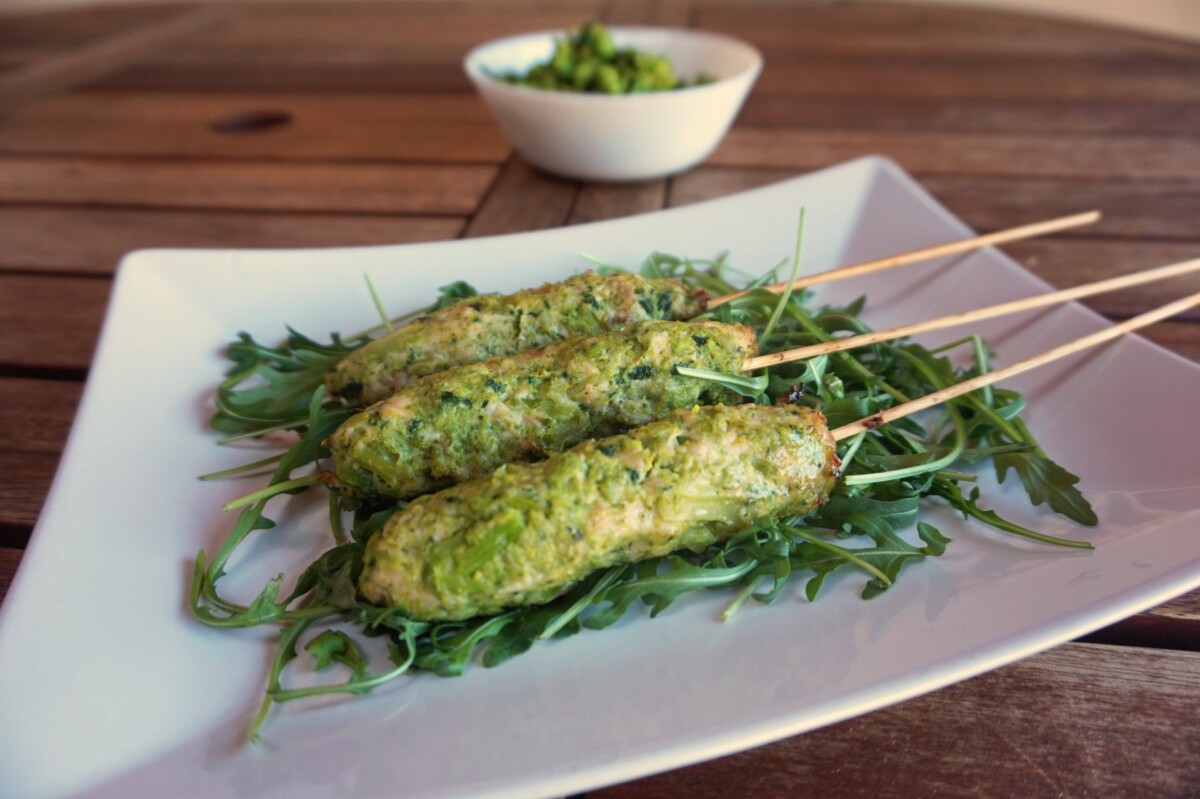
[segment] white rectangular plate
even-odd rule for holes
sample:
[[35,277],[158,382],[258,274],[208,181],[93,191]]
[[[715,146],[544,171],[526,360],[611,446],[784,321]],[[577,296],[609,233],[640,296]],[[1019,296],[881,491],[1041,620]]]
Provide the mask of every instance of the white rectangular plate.
[[[1200,430],[1190,419],[1200,390],[1200,369],[1135,337],[1054,365],[1011,384],[1029,395],[1028,419],[1050,454],[1076,473],[1103,523],[1089,530],[1030,507],[1017,487],[985,484],[989,503],[1010,517],[1048,533],[1092,539],[1094,553],[1028,545],[932,508],[927,517],[954,539],[945,556],[910,567],[893,590],[870,602],[859,599],[863,576],[840,573],[811,606],[796,585],[770,606],[746,605],[729,624],[716,620],[729,595],[688,596],[654,621],[635,611],[615,628],[542,645],[495,670],[476,666],[456,680],[422,674],[394,682],[370,696],[277,709],[259,749],[239,743],[260,695],[271,649],[266,630],[216,632],[189,618],[185,593],[195,552],[216,547],[233,520],[219,505],[248,490],[246,483],[200,483],[195,476],[249,460],[247,451],[217,447],[206,425],[224,344],[243,328],[266,342],[282,337],[285,323],[314,336],[366,328],[376,318],[361,276],[368,272],[393,313],[423,306],[447,281],[466,278],[482,291],[513,290],[584,269],[583,253],[632,268],[652,250],[707,259],[728,249],[735,264],[754,273],[790,257],[799,208],[807,209],[804,271],[815,271],[958,238],[970,232],[894,164],[870,158],[723,199],[628,219],[497,238],[404,246],[310,251],[140,251],[124,259],[83,403],[52,492],[0,617],[0,774],[12,795],[337,797],[561,795],[644,775],[761,744],[885,706],[1029,655],[1166,600],[1200,584]],[[819,298],[842,301],[866,292],[875,324],[896,323],[1045,291],[1047,285],[991,250],[828,287]],[[271,574],[296,571],[328,541],[320,501],[268,509],[281,526],[258,536],[226,584],[246,597]],[[1076,305],[983,325],[1003,364],[1104,325],[1103,320]]]

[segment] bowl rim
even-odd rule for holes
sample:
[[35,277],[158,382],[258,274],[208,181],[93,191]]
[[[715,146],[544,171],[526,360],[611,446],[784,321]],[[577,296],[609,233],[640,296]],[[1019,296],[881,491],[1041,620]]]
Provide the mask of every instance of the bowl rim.
[[479,57],[482,51],[504,45],[515,44],[529,40],[554,39],[568,32],[567,28],[547,29],[510,35],[486,41],[472,47],[461,60],[465,73],[477,87],[487,86],[488,90],[513,93],[514,97],[539,97],[549,102],[613,103],[652,102],[718,90],[736,81],[753,80],[760,74],[764,63],[763,54],[758,48],[748,42],[726,34],[704,30],[665,26],[618,26],[604,26],[615,36],[646,34],[664,35],[713,42],[740,50],[750,58],[750,64],[734,73],[705,84],[685,86],[674,90],[619,94],[552,90],[509,84],[497,79],[485,69]]

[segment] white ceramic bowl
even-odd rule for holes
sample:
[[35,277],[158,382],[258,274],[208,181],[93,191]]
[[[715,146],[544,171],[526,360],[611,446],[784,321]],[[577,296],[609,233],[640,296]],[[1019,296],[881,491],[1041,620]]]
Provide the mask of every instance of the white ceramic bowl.
[[677,75],[689,82],[702,73],[717,79],[711,83],[677,90],[627,95],[608,95],[534,89],[504,83],[491,76],[512,71],[523,72],[552,56],[555,40],[565,35],[563,31],[545,31],[495,40],[471,50],[464,59],[464,68],[517,151],[534,166],[565,177],[604,181],[632,181],[662,177],[691,168],[709,155],[720,144],[762,68],[762,55],[756,48],[727,36],[675,28],[611,27],[614,43],[669,57]]

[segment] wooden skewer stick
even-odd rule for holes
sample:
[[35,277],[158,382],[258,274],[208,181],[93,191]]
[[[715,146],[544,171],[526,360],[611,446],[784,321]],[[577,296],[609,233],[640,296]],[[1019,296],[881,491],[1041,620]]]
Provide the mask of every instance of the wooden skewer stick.
[[904,337],[1065,302],[1070,300],[1175,277],[1200,270],[1200,257],[1177,263],[1094,282],[1063,290],[877,331],[836,339],[832,341],[757,356],[746,360],[741,368],[745,371],[800,360]]
[[884,410],[871,416],[835,429],[831,433],[836,440],[841,440],[890,422],[932,407],[954,398],[1115,338],[1200,305],[1200,293],[1196,293],[1109,327],[996,370],[978,376],[919,398]]
[[958,241],[947,243],[827,271],[788,281],[745,290],[710,299],[707,307],[711,309],[759,289],[781,294],[790,287],[797,289],[820,283],[850,278],[874,272],[980,248],[1034,237],[1094,223],[1102,217],[1100,211],[1095,210],[1087,212],[1006,229]]

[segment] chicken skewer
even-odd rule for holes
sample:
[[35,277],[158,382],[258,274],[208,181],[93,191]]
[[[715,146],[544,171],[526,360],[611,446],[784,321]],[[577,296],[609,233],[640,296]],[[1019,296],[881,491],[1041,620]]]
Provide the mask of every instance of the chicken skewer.
[[[328,482],[350,493],[405,499],[489,473],[505,462],[534,460],[592,437],[643,425],[676,409],[702,404],[733,403],[739,399],[731,389],[686,374],[687,369],[727,375],[800,359],[849,345],[836,341],[819,347],[758,356],[754,332],[742,325],[713,322],[642,322],[629,331],[573,340],[518,355],[449,369],[414,383],[347,420],[328,441],[336,467]],[[1175,276],[1200,267],[1200,259],[974,312],[978,317],[1035,307],[1122,286]],[[921,327],[926,330],[966,321],[958,314]],[[873,341],[907,335],[907,328],[880,333]]]
[[345,421],[327,441],[336,467],[329,480],[337,487],[359,495],[408,498],[488,473],[506,462],[534,460],[596,436],[646,424],[680,407],[737,402],[737,394],[712,382],[682,376],[675,371],[680,365],[733,375],[757,349],[754,331],[743,325],[714,322],[645,321],[626,331],[569,340],[537,350],[449,369],[414,382]]
[[[599,275],[590,272],[556,283],[507,295],[483,295],[438,309],[352,351],[328,374],[325,381],[328,392],[359,408],[380,400],[414,380],[456,366],[509,355],[574,338],[627,329],[640,322],[656,319],[686,320],[743,295],[745,291],[712,299],[675,278],[647,279],[633,274]],[[763,287],[775,292],[849,278],[1002,243],[1025,239],[1096,222],[1100,212],[1093,211],[1004,230],[815,274],[794,281]]]
[[683,548],[701,549],[761,522],[811,511],[825,502],[840,473],[834,443],[1120,336],[1200,304],[1199,293],[1030,358],[830,431],[821,413],[799,406],[718,406],[676,411],[666,418],[621,435],[585,443],[535,464],[510,464],[483,478],[421,497],[393,515],[368,542],[358,588],[369,601],[419,620],[460,620],[551,600],[600,568],[636,562]]

